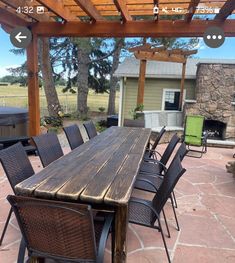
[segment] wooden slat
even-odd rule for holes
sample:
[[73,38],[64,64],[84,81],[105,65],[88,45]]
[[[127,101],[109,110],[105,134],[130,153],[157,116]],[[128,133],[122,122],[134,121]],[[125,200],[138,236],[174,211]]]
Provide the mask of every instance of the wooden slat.
[[118,10],[120,11],[124,22],[129,21],[133,20],[132,19],[132,18],[127,7],[126,0],[114,0],[115,5],[116,5]]
[[63,20],[68,21],[75,21],[80,19],[78,18],[70,12],[70,10],[64,6],[63,1],[59,0],[56,0],[56,2],[53,0],[38,0],[36,1],[45,6],[54,13],[58,16],[62,18]]
[[23,19],[16,15],[15,15],[8,11],[0,7],[0,24],[2,24],[6,25],[10,27],[23,26],[27,26],[30,24],[25,20]]
[[235,1],[233,0],[227,0],[223,7],[221,8],[220,12],[216,15],[214,19],[217,20],[222,20],[222,21],[226,19],[227,19],[228,16],[232,14],[232,13],[235,9]]
[[51,22],[41,22],[37,24],[32,25],[33,31],[41,36],[49,36],[60,37],[64,36],[91,37],[202,37],[206,29],[210,26],[217,26],[221,27],[224,31],[226,37],[230,37],[235,36],[235,20],[232,19],[222,22],[214,20],[209,21],[197,20],[193,19],[190,24],[182,20],[178,20],[174,22],[166,20],[161,20],[157,22],[153,21],[134,21],[126,22],[123,26],[120,22],[110,21],[105,21],[93,23],[92,24],[80,22],[68,22],[63,25],[61,23]]
[[185,21],[187,22],[191,22],[192,18],[196,11],[197,7],[200,2],[200,0],[191,0],[190,4],[188,8],[189,12],[185,17]]
[[135,141],[135,145],[138,145],[140,143],[144,144],[144,147],[139,148],[140,151],[136,152],[137,153],[130,152],[127,157],[122,167],[119,171],[117,175],[111,185],[106,195],[105,194],[104,202],[107,204],[114,204],[118,205],[123,204],[127,204],[131,195],[136,177],[138,174],[139,169],[145,150],[145,146],[146,148],[150,135],[151,131],[152,130],[148,129],[145,131],[141,132],[140,136],[139,136],[138,140]]
[[179,106],[179,110],[182,110],[183,102],[184,93],[185,79],[186,67],[186,63],[187,62],[183,63],[182,68],[182,75],[181,79],[180,92]]
[[134,54],[137,59],[143,60],[147,60],[164,61],[169,62],[184,63],[185,61],[186,60],[184,56],[177,54],[173,54],[169,55],[166,51],[166,53],[160,52],[162,53],[152,53],[144,51],[138,51],[140,52],[135,52]]
[[40,99],[39,90],[38,69],[38,40],[37,35],[33,34],[33,39],[27,49],[27,57],[28,79],[28,98],[29,120],[29,136],[35,136],[40,134]]
[[105,20],[100,14],[99,12],[93,4],[91,0],[74,0],[82,9],[88,16],[90,16],[93,21],[100,21]]
[[50,16],[49,16],[45,14],[37,14],[36,11],[35,6],[32,1],[28,0],[0,0],[0,1],[13,8],[16,10],[19,7],[23,7],[27,6],[28,7],[34,7],[33,13],[29,12],[28,14],[24,14],[26,15],[33,19],[37,21],[49,21],[51,20]]
[[[49,166],[45,168],[40,172],[19,184],[15,187],[16,191],[24,195],[32,195],[37,187],[46,182],[49,178],[54,176],[59,173],[61,177],[71,176],[68,174],[66,169],[70,169],[67,166],[68,163],[71,163],[71,159],[75,159],[75,167],[77,164],[76,160],[79,158],[85,159],[83,160],[89,159],[93,155],[95,150],[99,148],[103,143],[103,137],[107,138],[107,141],[112,135],[118,133],[112,128],[109,129],[91,140],[84,144],[80,146],[71,152],[59,159],[54,162]],[[65,169],[65,174],[63,169],[61,168]]]
[[[96,177],[97,179],[90,182],[83,193],[81,194],[80,199],[83,201],[87,202],[102,203],[103,201],[104,194],[106,193],[117,174],[120,168],[124,162],[127,156],[128,150],[129,152],[136,138],[138,138],[138,135],[139,129],[138,132],[133,132],[128,135],[122,145],[117,150],[114,154],[111,160],[97,173]],[[103,183],[101,184],[97,184],[97,180]]]

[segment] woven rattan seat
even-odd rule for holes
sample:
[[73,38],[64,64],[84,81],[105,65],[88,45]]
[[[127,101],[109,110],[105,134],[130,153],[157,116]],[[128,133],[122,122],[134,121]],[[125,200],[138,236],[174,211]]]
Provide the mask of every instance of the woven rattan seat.
[[43,134],[32,138],[37,148],[37,151],[43,166],[44,167],[48,166],[50,163],[56,160],[62,156],[63,156],[63,152],[59,141],[57,135],[54,133],[46,133],[48,134]]
[[105,245],[109,234],[113,217],[111,213],[102,221],[94,222],[93,215],[91,208],[89,205],[67,203],[33,198],[14,196],[11,195],[7,198],[10,203],[15,214],[23,236],[18,257],[18,263],[24,262],[25,247],[27,247],[29,258],[34,257],[39,257],[53,259],[57,261],[70,262],[92,262],[103,263]]
[[75,124],[63,128],[63,129],[65,133],[71,149],[72,150],[76,148],[82,144],[84,143],[84,141],[81,134],[79,127]]
[[[22,144],[20,142],[18,143],[5,149],[0,151],[0,161],[2,165],[7,177],[13,191],[15,194],[15,186],[19,183],[28,178],[34,174],[34,171]],[[0,240],[0,245],[1,245],[12,213],[12,210],[10,209]]]
[[97,134],[97,133],[94,123],[92,121],[88,121],[90,122],[87,122],[83,124],[86,131],[89,139],[90,139],[96,136]]
[[168,260],[168,262],[171,262],[165,239],[161,225],[160,219],[160,215],[162,211],[165,204],[170,197],[173,190],[176,184],[185,171],[186,170],[182,168],[181,163],[179,156],[177,156],[173,161],[169,167],[165,175],[162,183],[155,195],[152,201],[136,198],[131,198],[129,204],[129,222],[140,225],[157,229],[161,233]]

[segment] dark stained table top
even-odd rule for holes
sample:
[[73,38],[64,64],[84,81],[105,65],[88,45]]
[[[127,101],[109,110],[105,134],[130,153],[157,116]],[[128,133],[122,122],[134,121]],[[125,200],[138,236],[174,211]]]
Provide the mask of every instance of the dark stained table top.
[[41,197],[42,198],[57,199],[65,201],[77,201],[81,200],[88,203],[115,205],[127,204],[129,200],[133,187],[145,149],[150,137],[151,129],[119,127],[112,127],[77,148],[66,155],[55,161],[38,173],[17,185],[16,190],[18,194]]

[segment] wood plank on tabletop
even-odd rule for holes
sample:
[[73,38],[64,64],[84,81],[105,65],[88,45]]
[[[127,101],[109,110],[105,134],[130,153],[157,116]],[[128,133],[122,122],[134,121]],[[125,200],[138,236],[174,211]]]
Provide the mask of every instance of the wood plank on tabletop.
[[[104,201],[107,204],[114,204],[123,205],[128,203],[133,187],[135,181],[138,174],[139,168],[142,161],[144,155],[145,149],[149,140],[150,134],[150,129],[142,131],[140,136],[136,143],[132,148],[125,161],[114,180],[111,185],[105,196]],[[141,147],[137,146],[141,144]]]
[[131,133],[126,137],[126,139],[120,147],[114,154],[112,158],[109,161],[97,174],[95,178],[97,180],[92,180],[85,189],[80,196],[80,199],[85,202],[102,203],[105,194],[109,188],[111,184],[125,160],[132,146],[139,134],[140,133],[133,129]]
[[[103,160],[106,155],[108,154],[107,149],[110,143],[112,136],[108,136],[103,140],[96,144],[82,155],[77,158],[71,158],[65,167],[61,167],[60,171],[52,176],[46,180],[39,186],[35,189],[34,194],[36,196],[46,198],[56,198],[56,194],[65,184],[78,177],[82,181],[84,175],[86,177],[91,168],[96,164],[96,160]],[[115,138],[114,143],[118,143],[120,137],[125,132],[121,130],[117,130],[114,134]],[[100,161],[98,165],[101,165]]]
[[67,200],[78,200],[79,196],[88,184],[95,176],[99,171],[109,160],[121,145],[125,139],[131,131],[130,129],[121,129],[121,131],[120,135],[115,137],[110,144],[103,152],[100,151],[98,156],[92,160],[88,161],[84,167],[79,171],[79,176],[76,176],[72,178],[57,192],[56,196],[58,199]]
[[71,154],[75,160],[81,156],[82,155],[86,153],[86,151],[92,151],[90,150],[91,148],[93,152],[93,148],[96,144],[97,145],[103,141],[103,137],[109,138],[111,136],[117,132],[114,128],[110,128],[105,131],[91,140],[83,144],[66,155],[64,156],[52,163],[41,171],[27,179],[15,186],[16,191],[18,194],[27,195],[32,195],[33,191],[46,180],[61,171],[61,167],[68,165]]

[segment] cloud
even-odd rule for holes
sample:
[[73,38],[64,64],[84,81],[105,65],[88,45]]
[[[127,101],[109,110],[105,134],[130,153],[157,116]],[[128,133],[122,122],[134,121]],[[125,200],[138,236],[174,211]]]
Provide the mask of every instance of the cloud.
[[2,77],[6,75],[9,75],[10,74],[8,70],[7,69],[11,68],[15,68],[21,66],[19,65],[9,65],[7,66],[0,66],[0,77]]

